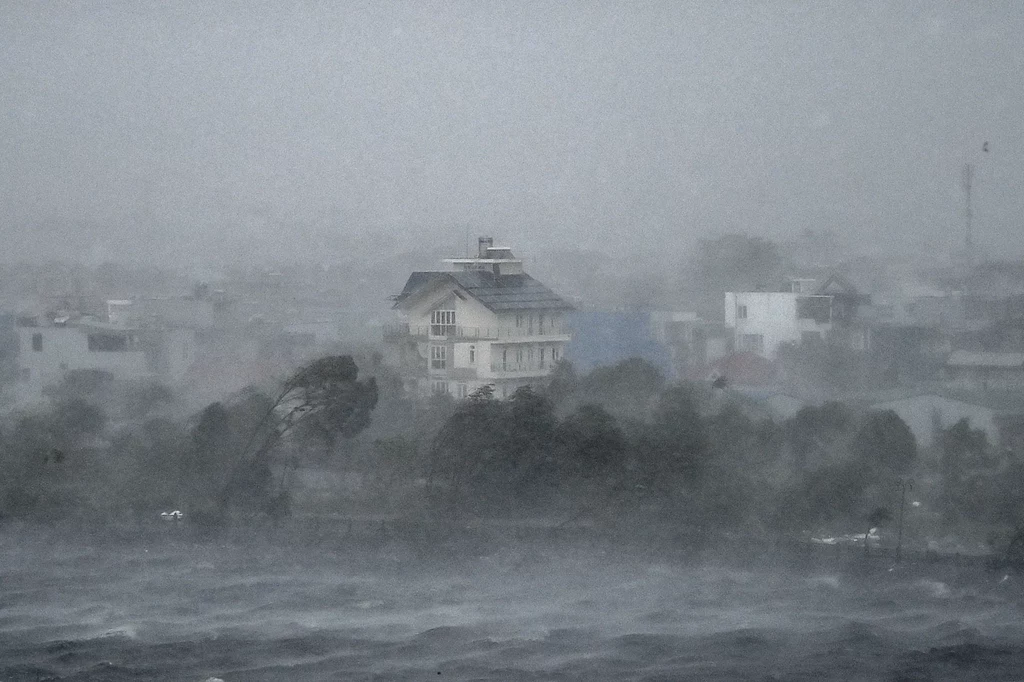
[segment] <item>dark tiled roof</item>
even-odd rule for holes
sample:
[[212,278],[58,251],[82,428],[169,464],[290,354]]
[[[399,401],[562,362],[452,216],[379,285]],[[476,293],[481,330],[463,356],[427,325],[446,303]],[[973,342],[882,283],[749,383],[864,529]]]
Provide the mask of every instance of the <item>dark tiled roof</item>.
[[542,284],[527,274],[496,275],[487,271],[468,271],[464,272],[413,272],[402,291],[395,299],[397,305],[429,283],[444,279],[448,279],[493,312],[520,310],[572,310],[573,306]]

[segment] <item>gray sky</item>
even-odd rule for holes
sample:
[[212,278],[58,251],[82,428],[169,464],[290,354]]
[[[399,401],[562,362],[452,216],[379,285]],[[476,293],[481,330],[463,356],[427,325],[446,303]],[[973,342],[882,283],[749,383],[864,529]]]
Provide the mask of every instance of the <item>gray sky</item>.
[[881,2],[437,3],[415,2],[48,2],[7,0],[0,11],[0,227],[9,259],[51,238],[55,248],[98,259],[126,254],[178,261],[196,257],[329,255],[360,234],[463,243],[463,225],[534,252],[575,241],[614,252],[630,246],[685,245],[700,236],[735,230],[777,238],[808,228],[833,229],[855,246],[877,249],[928,244],[941,250],[962,239],[961,166],[974,161],[977,241],[990,253],[1020,255],[1024,242],[1024,2]]

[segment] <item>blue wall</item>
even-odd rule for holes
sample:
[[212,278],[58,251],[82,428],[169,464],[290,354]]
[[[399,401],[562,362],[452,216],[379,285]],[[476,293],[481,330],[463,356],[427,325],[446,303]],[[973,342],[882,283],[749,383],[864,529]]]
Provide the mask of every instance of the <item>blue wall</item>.
[[670,368],[670,356],[668,350],[654,340],[651,334],[649,314],[640,312],[604,312],[578,311],[568,316],[573,333],[572,341],[566,346],[566,355],[578,371],[588,371],[599,365],[611,365],[623,360],[635,357],[643,358],[657,367],[667,376]]

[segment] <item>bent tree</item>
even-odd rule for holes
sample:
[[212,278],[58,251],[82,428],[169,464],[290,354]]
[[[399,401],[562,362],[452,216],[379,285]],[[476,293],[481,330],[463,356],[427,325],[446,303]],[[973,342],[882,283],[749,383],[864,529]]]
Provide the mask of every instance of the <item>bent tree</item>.
[[264,511],[272,515],[286,514],[288,510],[289,490],[289,473],[298,463],[293,459],[285,470],[276,489],[272,484],[272,455],[283,440],[301,429],[333,445],[338,437],[351,438],[367,427],[378,400],[378,393],[375,378],[358,381],[358,368],[350,355],[323,357],[304,366],[283,383],[276,397],[269,400],[265,410],[245,439],[236,457],[230,474],[218,497],[218,513],[225,515],[235,499],[243,492],[256,492]]

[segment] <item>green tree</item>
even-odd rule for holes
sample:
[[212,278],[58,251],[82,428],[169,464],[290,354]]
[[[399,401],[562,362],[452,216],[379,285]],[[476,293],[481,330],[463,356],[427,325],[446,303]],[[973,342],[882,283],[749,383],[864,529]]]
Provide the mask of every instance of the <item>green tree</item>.
[[251,429],[237,455],[230,479],[222,489],[218,506],[220,516],[225,514],[239,492],[249,491],[261,504],[263,510],[274,515],[286,514],[290,492],[288,488],[289,474],[299,464],[293,459],[286,468],[276,489],[272,489],[272,454],[286,436],[299,428],[307,426],[332,443],[336,437],[350,438],[366,428],[378,399],[377,387],[374,378],[358,381],[358,369],[351,356],[328,356],[314,361],[302,367],[286,381],[274,400],[254,395],[255,409],[262,411],[262,415]]
[[107,418],[103,410],[79,398],[68,398],[52,405],[44,412],[20,416],[3,438],[3,446],[0,450],[0,468],[5,472],[0,488],[3,492],[3,499],[0,503],[0,513],[8,515],[34,515],[59,516],[74,508],[83,506],[103,482],[93,481],[96,467],[89,467],[87,462],[93,449],[93,441],[106,430]]
[[898,475],[906,474],[914,463],[917,453],[916,439],[904,421],[892,410],[869,412],[863,419],[857,431],[852,444],[853,453],[860,461]]
[[577,395],[580,402],[592,402],[601,404],[618,418],[646,418],[666,381],[658,368],[643,358],[629,358],[613,365],[597,367],[579,380]]
[[126,385],[124,391],[124,415],[134,419],[144,419],[161,409],[171,406],[176,401],[176,395],[169,387],[156,381],[149,380],[132,382]]
[[428,482],[432,500],[440,509],[455,513],[470,501],[465,494],[468,488],[479,487],[484,479],[495,480],[510,472],[504,454],[508,423],[508,405],[493,398],[493,389],[485,386],[471,394],[468,399],[460,402],[455,410],[438,431],[431,445]]
[[582,405],[559,423],[554,435],[554,440],[561,450],[560,460],[565,470],[564,475],[586,479],[621,470],[625,464],[624,460],[626,448],[625,438],[614,417],[599,405],[587,403]]
[[571,362],[563,358],[555,364],[544,392],[557,406],[577,392],[579,385],[579,378],[574,367]]
[[825,465],[802,474],[780,494],[776,507],[775,524],[781,529],[789,531],[806,531],[819,524],[853,520],[863,506],[865,492],[875,479],[873,470],[863,462],[851,460]]
[[989,464],[987,456],[989,448],[987,435],[983,430],[971,428],[969,420],[964,418],[948,428],[940,431],[939,443],[940,447],[941,504],[944,521],[953,523],[966,516],[978,521],[986,515],[986,510],[991,511],[985,502],[989,502],[987,495],[979,494],[986,487],[987,472],[980,471]]
[[785,428],[788,441],[793,454],[794,468],[799,472],[806,472],[812,458],[815,465],[819,465],[829,460],[834,455],[838,445],[848,436],[854,421],[849,409],[840,402],[831,401],[819,406],[805,406],[786,422]]

